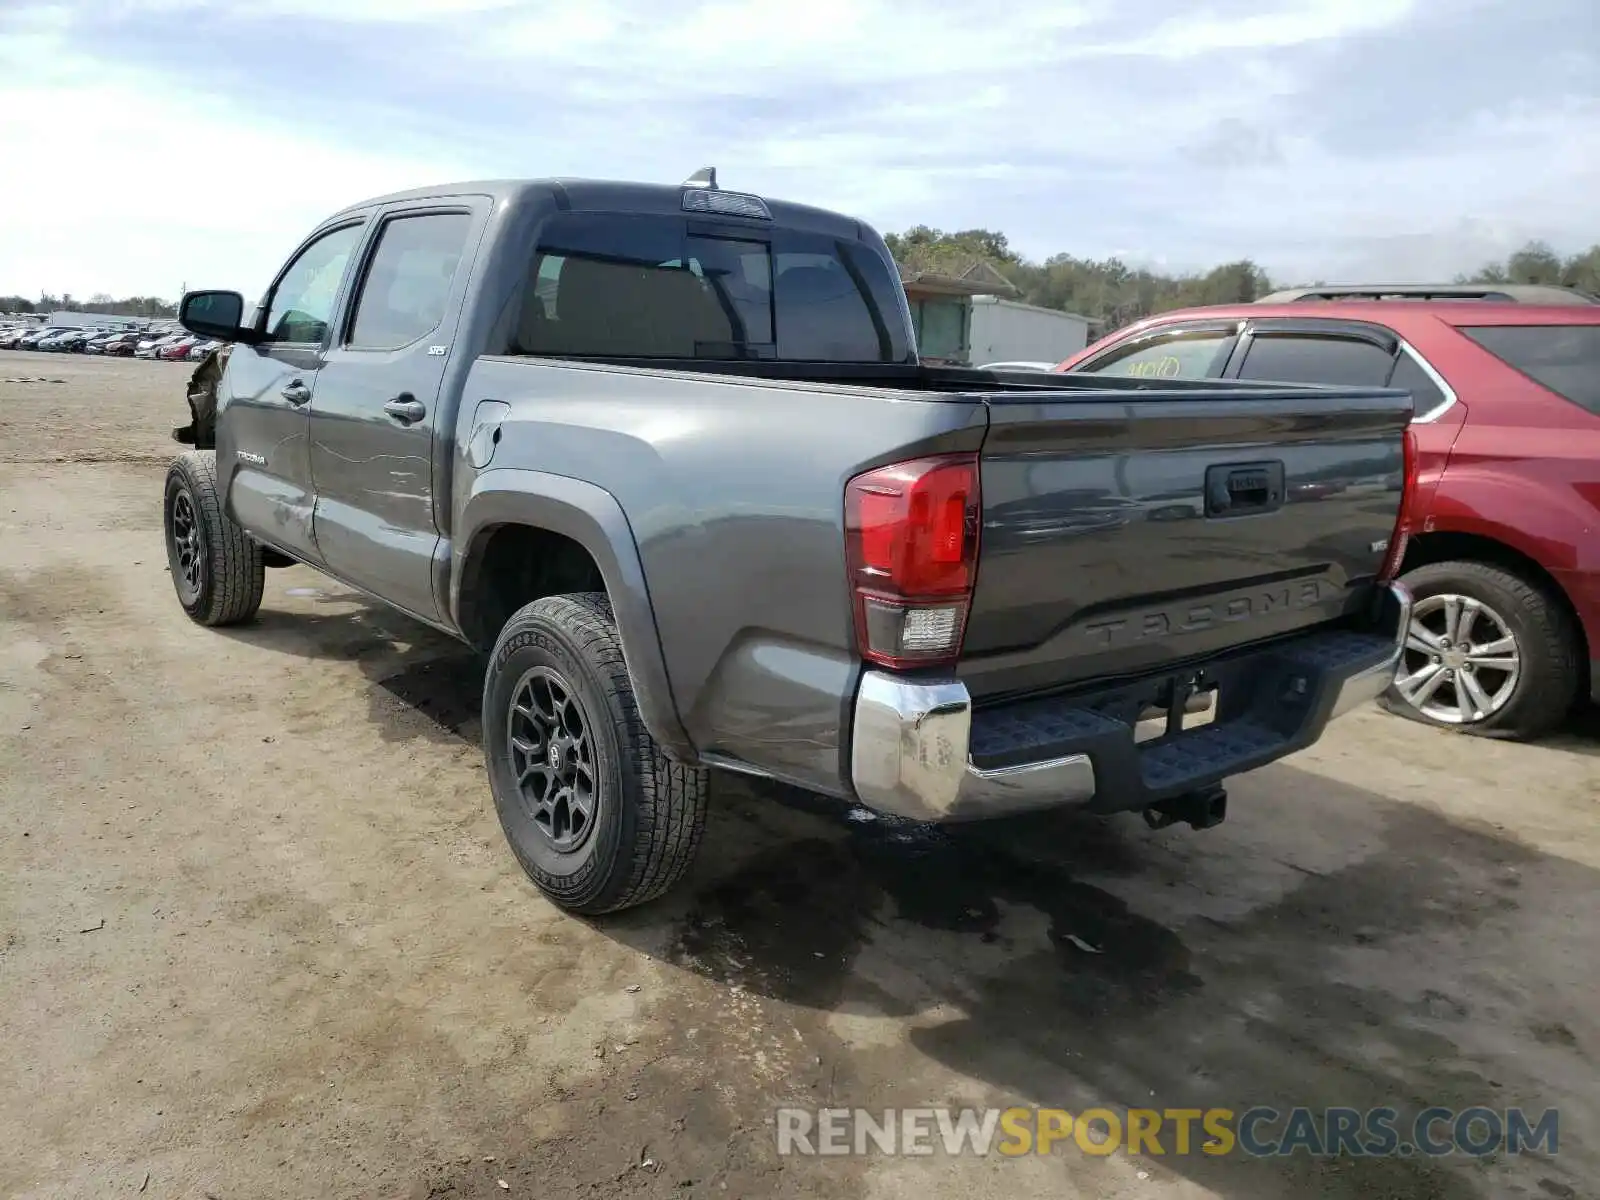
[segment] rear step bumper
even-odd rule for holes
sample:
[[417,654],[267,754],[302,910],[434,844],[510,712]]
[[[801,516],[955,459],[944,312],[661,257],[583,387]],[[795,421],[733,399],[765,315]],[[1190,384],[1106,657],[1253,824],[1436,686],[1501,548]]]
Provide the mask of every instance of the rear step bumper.
[[[851,771],[856,794],[869,808],[929,822],[966,820],[1055,807],[1082,807],[1095,812],[1140,811],[1289,755],[1316,742],[1329,721],[1375,699],[1390,685],[1401,657],[1413,602],[1406,586],[1393,582],[1380,592],[1369,631],[1319,631],[1226,656],[1200,667],[1090,692],[975,709],[967,689],[958,679],[928,680],[869,670],[861,678],[852,730]],[[1187,698],[1196,687],[1218,691],[1213,723],[1139,743],[1134,725],[1152,706],[1193,709]]]

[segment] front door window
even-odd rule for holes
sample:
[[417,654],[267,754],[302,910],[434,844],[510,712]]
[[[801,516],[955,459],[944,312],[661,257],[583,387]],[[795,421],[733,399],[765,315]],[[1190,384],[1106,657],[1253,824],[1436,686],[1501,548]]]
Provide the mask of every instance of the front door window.
[[325,338],[342,278],[351,255],[360,237],[362,225],[352,224],[328,232],[304,248],[281,277],[272,295],[264,341],[282,344],[318,344]]

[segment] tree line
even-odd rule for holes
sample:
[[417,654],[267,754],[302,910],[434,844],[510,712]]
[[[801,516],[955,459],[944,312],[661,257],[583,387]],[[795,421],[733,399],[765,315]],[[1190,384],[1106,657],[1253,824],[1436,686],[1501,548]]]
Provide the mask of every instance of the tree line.
[[176,316],[176,304],[158,297],[136,296],[117,299],[104,292],[94,294],[87,300],[80,300],[67,293],[58,296],[44,293],[35,301],[16,295],[0,297],[0,312],[23,313],[48,313],[54,311],[70,311],[108,315],[150,318],[170,318]]
[[[1088,318],[1096,336],[1158,312],[1194,306],[1250,302],[1281,288],[1301,286],[1292,280],[1273,280],[1250,258],[1222,264],[1202,273],[1174,274],[1133,267],[1116,258],[1092,260],[1061,253],[1036,263],[1012,250],[1004,233],[983,229],[948,232],[923,225],[884,239],[903,271],[961,275],[982,262],[1000,273],[1016,290],[1015,299],[1031,304],[1073,312]],[[1550,284],[1572,287],[1600,297],[1600,242],[1565,259],[1544,241],[1531,241],[1502,262],[1485,263],[1477,272],[1457,276],[1455,282]]]
[[[1096,335],[1162,311],[1202,305],[1249,302],[1280,288],[1297,286],[1293,281],[1273,280],[1250,258],[1222,264],[1202,273],[1172,274],[1130,266],[1118,259],[1092,260],[1061,253],[1035,263],[1011,249],[1004,233],[983,229],[949,232],[922,225],[884,239],[903,270],[960,275],[981,262],[995,269],[1016,289],[1016,298],[1026,303],[1073,312],[1088,318]],[[1501,262],[1484,263],[1475,273],[1458,275],[1454,282],[1549,284],[1572,287],[1600,297],[1600,242],[1565,258],[1544,241],[1531,241]],[[176,304],[157,297],[136,296],[119,299],[98,292],[85,301],[46,294],[33,301],[20,296],[0,296],[0,312],[47,312],[67,309],[109,315],[167,319],[176,315]]]

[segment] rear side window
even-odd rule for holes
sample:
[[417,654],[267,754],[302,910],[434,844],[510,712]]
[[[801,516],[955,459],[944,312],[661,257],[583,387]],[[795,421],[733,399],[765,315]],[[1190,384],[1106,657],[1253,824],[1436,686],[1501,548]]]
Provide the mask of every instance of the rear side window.
[[1395,356],[1372,342],[1345,337],[1271,333],[1262,331],[1253,338],[1239,373],[1239,378],[1282,383],[1380,387],[1385,385],[1395,364]]
[[1234,339],[1233,330],[1207,330],[1156,336],[1136,341],[1127,348],[1114,350],[1079,369],[1088,373],[1144,378],[1181,379],[1201,379],[1218,374]]
[[1501,326],[1461,328],[1461,332],[1493,355],[1557,394],[1595,414],[1600,416],[1600,325],[1549,325],[1545,326]]
[[541,231],[516,323],[506,339],[504,353],[515,355],[664,359],[784,359],[847,362],[905,361],[909,352],[903,321],[883,261],[852,243],[776,230],[769,239],[693,232],[681,218],[567,213],[548,220]]
[[436,329],[443,319],[455,274],[472,224],[472,217],[464,213],[434,213],[391,218],[384,224],[361,289],[348,343],[350,348],[391,350],[404,347]]
[[1446,395],[1410,353],[1402,353],[1398,359],[1389,382],[1390,387],[1409,391],[1413,398],[1413,410],[1415,418],[1425,418],[1439,411],[1447,402]]
[[910,352],[899,302],[899,283],[891,279],[881,260],[857,243],[814,236],[798,236],[784,239],[774,257],[778,357],[784,359],[841,362],[905,361]]

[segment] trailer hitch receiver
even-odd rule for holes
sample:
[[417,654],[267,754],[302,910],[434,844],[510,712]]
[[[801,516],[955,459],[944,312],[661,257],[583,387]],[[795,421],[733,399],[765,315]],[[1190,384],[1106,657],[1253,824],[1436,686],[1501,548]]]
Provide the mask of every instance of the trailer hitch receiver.
[[1147,825],[1152,829],[1162,829],[1181,821],[1196,830],[1210,828],[1221,823],[1226,817],[1227,795],[1223,784],[1214,785],[1185,793],[1147,809],[1142,814]]

